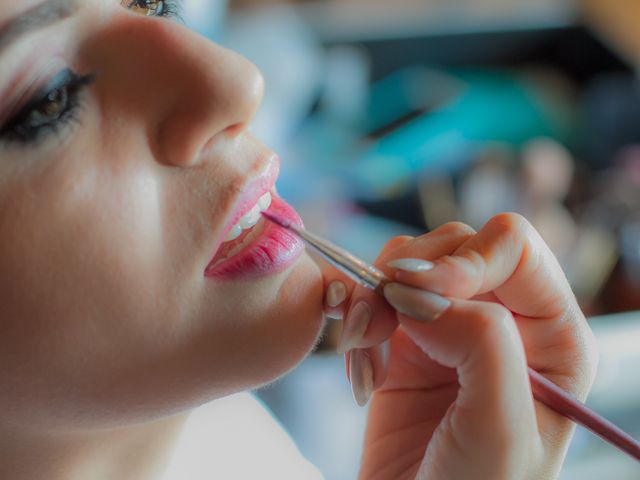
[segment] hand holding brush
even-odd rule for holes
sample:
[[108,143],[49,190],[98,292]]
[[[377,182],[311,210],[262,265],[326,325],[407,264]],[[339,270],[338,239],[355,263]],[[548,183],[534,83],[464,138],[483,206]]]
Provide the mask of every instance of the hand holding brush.
[[[385,247],[374,267],[300,228],[298,233],[338,270],[326,272],[327,310],[346,310],[346,315],[339,350],[347,352],[348,369],[356,400],[363,405],[371,397],[362,478],[374,477],[374,472],[415,472],[418,478],[555,478],[559,471],[576,421],[640,461],[640,445],[634,438],[582,405],[594,378],[597,360],[593,336],[559,265],[536,231],[519,215],[505,214],[494,217],[479,233],[462,224],[449,224],[419,238],[397,237]],[[352,281],[337,272],[347,273]]]

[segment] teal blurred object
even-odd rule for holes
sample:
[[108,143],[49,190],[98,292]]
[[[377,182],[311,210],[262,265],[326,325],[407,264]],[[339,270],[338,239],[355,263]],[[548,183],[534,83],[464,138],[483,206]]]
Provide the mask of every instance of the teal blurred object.
[[532,138],[543,136],[553,138],[564,144],[572,144],[577,132],[573,102],[531,77],[505,70],[476,69],[440,72],[420,67],[410,67],[394,73],[372,86],[367,111],[356,125],[343,125],[324,112],[318,113],[303,130],[300,137],[305,144],[305,154],[314,168],[321,172],[344,179],[355,199],[378,200],[392,197],[424,175],[454,174],[471,162],[477,152],[490,142],[502,142],[518,147]]

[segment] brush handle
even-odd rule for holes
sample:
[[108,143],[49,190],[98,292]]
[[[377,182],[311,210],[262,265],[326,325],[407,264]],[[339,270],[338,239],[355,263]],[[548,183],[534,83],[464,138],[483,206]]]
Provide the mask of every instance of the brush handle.
[[[529,367],[528,372],[534,398],[558,413],[585,427],[592,432],[640,462],[640,443],[617,426],[600,416],[562,389],[534,370]],[[302,238],[329,262],[361,284],[372,289],[384,299],[384,288],[390,281],[379,269],[364,262],[350,253],[313,234],[293,225],[287,220],[266,212],[262,212],[263,216],[280,225],[293,231]]]
[[635,439],[618,427],[593,411],[542,375],[529,367],[528,371],[534,398],[558,413],[570,419],[586,428],[604,440],[640,461],[640,443]]
[[[612,445],[618,448],[640,462],[640,442],[614,424],[587,407],[581,402],[564,390],[530,367],[527,368],[534,398],[553,410],[587,429]],[[384,287],[391,281],[384,277],[375,289],[376,293],[384,298]]]

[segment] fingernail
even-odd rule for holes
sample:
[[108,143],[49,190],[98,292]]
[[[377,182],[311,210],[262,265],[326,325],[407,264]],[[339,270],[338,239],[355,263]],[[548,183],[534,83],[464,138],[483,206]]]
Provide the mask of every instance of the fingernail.
[[443,297],[434,293],[419,289],[414,288],[397,283],[388,283],[384,289],[384,295],[388,302],[399,312],[418,320],[425,321],[433,321],[448,309],[451,304],[451,302]]
[[353,349],[350,354],[350,374],[351,386],[354,399],[359,406],[364,406],[368,403],[373,391],[373,370],[372,363],[365,351],[361,349]]
[[343,328],[336,348],[338,353],[344,353],[356,347],[364,335],[368,327],[372,315],[370,306],[365,302],[361,301],[354,306],[348,313],[346,318],[343,322]]
[[346,299],[347,293],[346,287],[343,282],[339,281],[332,281],[327,289],[326,298],[326,302],[329,307],[336,307],[342,303]]
[[387,266],[393,268],[411,272],[424,272],[430,270],[434,268],[434,264],[431,262],[425,260],[413,258],[402,258],[400,259],[396,259],[387,263]]

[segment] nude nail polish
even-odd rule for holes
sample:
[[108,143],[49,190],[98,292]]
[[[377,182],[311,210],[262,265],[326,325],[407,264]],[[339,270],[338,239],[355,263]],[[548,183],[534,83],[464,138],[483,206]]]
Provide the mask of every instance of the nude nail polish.
[[360,301],[349,311],[343,323],[343,328],[336,348],[339,353],[344,353],[356,347],[364,335],[368,327],[372,314],[370,306],[364,301]]
[[406,271],[411,272],[416,272],[416,273],[428,271],[434,268],[434,264],[431,262],[425,260],[413,258],[401,258],[390,261],[387,264],[389,267]]
[[388,302],[399,312],[417,320],[426,321],[432,321],[436,319],[449,308],[451,302],[445,298],[434,293],[411,287],[398,283],[388,283],[384,289],[384,295]]
[[326,298],[326,302],[329,307],[336,307],[342,303],[346,299],[347,293],[346,287],[343,282],[339,281],[332,281],[327,289]]
[[354,399],[359,406],[364,406],[368,403],[373,391],[373,368],[372,363],[366,352],[360,349],[353,349],[350,354],[350,376],[352,392]]

